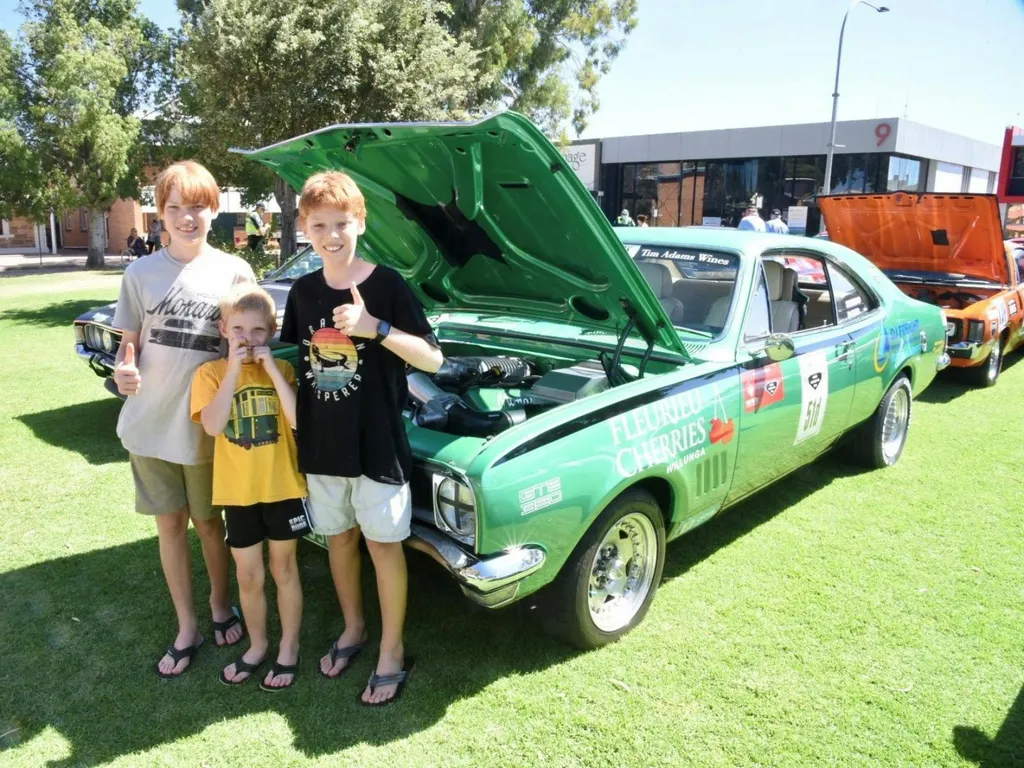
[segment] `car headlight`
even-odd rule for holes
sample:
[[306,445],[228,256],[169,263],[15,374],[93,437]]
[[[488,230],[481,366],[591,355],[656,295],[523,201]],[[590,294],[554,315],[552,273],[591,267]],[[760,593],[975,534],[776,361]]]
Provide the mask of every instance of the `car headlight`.
[[98,327],[91,325],[87,325],[85,328],[85,337],[86,345],[90,348],[97,350],[101,349],[101,342],[98,336]]
[[980,343],[983,341],[984,333],[984,322],[972,320],[968,324],[967,341],[974,343]]
[[435,474],[433,478],[435,522],[442,529],[460,541],[470,545],[475,544],[476,532],[476,513],[474,492],[469,485],[447,476]]
[[114,341],[113,334],[108,330],[104,329],[101,334],[102,345],[104,350],[108,352],[114,352]]

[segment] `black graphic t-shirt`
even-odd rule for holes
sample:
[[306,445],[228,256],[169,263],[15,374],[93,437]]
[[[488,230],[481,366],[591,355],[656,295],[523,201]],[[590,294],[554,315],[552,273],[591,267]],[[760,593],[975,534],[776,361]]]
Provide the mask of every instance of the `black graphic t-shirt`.
[[[298,366],[299,378],[297,420],[299,470],[305,473],[349,477],[365,476],[375,481],[398,485],[408,482],[411,468],[411,453],[401,413],[408,399],[405,361],[372,339],[349,337],[333,327],[334,308],[352,302],[351,291],[328,287],[321,269],[297,279],[288,295],[281,332],[281,341],[298,345]],[[379,264],[358,287],[368,313],[407,333],[433,339],[432,330],[417,299],[397,271]]]

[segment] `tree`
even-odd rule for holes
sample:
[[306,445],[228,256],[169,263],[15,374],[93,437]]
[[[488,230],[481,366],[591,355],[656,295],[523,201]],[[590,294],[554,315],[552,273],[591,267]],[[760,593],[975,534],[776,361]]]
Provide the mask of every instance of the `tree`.
[[166,37],[153,23],[136,12],[136,0],[27,0],[21,8],[27,19],[22,29],[26,52],[21,74],[21,142],[52,191],[48,195],[70,206],[86,206],[89,211],[88,269],[104,266],[105,211],[119,198],[137,196],[146,155],[140,136],[141,123],[135,113],[150,100],[162,83],[159,73],[166,69],[169,53]]
[[25,142],[22,129],[23,117],[22,109],[25,99],[22,77],[24,60],[22,52],[7,34],[0,30],[0,218],[10,218],[14,216],[25,216],[37,223],[45,220],[56,198],[56,189],[46,181],[41,169],[38,156]]
[[590,115],[598,109],[597,85],[602,75],[606,74],[637,23],[637,0],[447,0],[450,8],[449,29],[461,40],[467,41],[481,53],[469,108],[489,111],[498,103],[528,115],[553,137],[564,136],[566,124],[570,119],[577,135],[581,134]]
[[468,42],[460,42],[445,28],[446,4],[438,0],[210,0],[204,4],[190,0],[182,6],[187,16],[179,58],[182,88],[178,108],[196,127],[191,136],[198,155],[219,177],[246,189],[245,199],[249,204],[273,191],[281,210],[282,256],[292,253],[295,241],[295,192],[262,166],[227,153],[229,147],[260,147],[336,123],[363,121],[402,121],[447,119],[463,113],[473,81],[476,56]]

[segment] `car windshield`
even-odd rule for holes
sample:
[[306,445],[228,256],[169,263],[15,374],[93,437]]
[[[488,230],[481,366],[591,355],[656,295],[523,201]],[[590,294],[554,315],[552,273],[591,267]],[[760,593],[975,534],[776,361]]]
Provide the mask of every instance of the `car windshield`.
[[719,336],[724,329],[734,294],[740,260],[737,254],[709,249],[677,246],[626,244],[627,252],[631,255],[675,327],[688,334],[708,338]]
[[311,247],[307,246],[296,254],[288,261],[280,267],[264,276],[264,281],[273,282],[293,282],[299,278],[322,267],[321,257],[315,253]]

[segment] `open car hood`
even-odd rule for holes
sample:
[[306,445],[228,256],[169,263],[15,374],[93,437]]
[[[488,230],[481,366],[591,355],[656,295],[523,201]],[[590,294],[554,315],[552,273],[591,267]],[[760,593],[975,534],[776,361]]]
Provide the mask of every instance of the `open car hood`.
[[367,227],[358,247],[361,257],[398,269],[427,309],[512,313],[525,317],[560,321],[620,335],[632,316],[641,337],[686,357],[686,352],[662,307],[593,198],[559,152],[528,118],[508,111],[473,123],[412,123],[336,125],[258,150],[238,152],[270,167],[297,191],[314,172],[340,169],[354,178],[367,199]]
[[927,193],[922,194],[897,192],[877,195],[837,195],[818,198],[830,239],[859,252],[883,270],[920,271],[961,274],[1005,284],[1010,283],[996,196],[986,195]]

